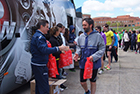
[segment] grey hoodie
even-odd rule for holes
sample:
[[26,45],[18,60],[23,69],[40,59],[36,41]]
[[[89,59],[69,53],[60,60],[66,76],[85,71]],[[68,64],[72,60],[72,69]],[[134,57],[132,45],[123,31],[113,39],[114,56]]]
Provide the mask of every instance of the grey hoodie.
[[86,58],[92,56],[93,58],[93,69],[99,69],[97,68],[101,67],[101,58],[103,55],[105,51],[105,45],[104,41],[102,37],[99,32],[94,30],[88,35],[85,33],[81,34],[78,39],[78,43],[76,44],[78,44],[76,49],[76,53],[80,56],[81,56],[79,63],[80,68],[83,69],[84,69],[86,60]]

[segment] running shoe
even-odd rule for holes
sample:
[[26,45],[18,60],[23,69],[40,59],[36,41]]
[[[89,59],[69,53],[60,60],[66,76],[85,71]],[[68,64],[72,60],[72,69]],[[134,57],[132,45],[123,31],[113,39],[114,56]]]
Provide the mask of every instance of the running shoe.
[[73,68],[68,70],[72,71],[70,72],[75,72],[77,71]]
[[98,74],[102,74],[104,70],[102,69],[100,69],[98,73]]
[[62,88],[60,88],[60,91],[63,92],[65,90]]
[[109,65],[107,65],[103,67],[105,68],[106,69],[107,69]]
[[111,67],[109,66],[108,65],[106,69],[108,70],[111,70]]
[[68,87],[62,84],[61,83],[60,88],[64,89],[68,89]]
[[84,94],[91,94],[91,92],[92,91],[88,90],[88,93],[85,92]]

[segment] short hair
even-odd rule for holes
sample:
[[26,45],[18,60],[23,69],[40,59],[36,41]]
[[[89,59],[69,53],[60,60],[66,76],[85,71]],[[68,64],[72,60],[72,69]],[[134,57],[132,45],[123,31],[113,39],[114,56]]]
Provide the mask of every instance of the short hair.
[[106,23],[104,26],[107,28],[110,26]]
[[134,30],[131,32],[136,33],[136,31]]
[[101,26],[96,26],[95,28],[99,29],[101,32]]
[[84,18],[83,21],[85,21],[90,25],[92,25],[92,30],[94,27],[94,20],[90,18]]
[[80,36],[80,34],[84,33],[81,31],[79,31],[78,36]]
[[62,28],[63,26],[60,22],[59,24],[58,22],[57,27]]
[[46,25],[46,24],[50,23],[46,20],[43,19],[39,21],[36,26],[36,29],[40,29],[40,27],[41,25],[45,27]]
[[116,31],[112,29],[112,32],[115,33]]

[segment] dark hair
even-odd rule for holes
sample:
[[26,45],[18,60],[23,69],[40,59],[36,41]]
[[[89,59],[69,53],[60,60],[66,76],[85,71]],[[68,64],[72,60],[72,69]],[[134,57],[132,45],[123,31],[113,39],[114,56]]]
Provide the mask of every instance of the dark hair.
[[106,23],[104,26],[107,28],[110,26]]
[[131,32],[136,33],[136,31],[134,30]]
[[50,34],[51,36],[57,34],[55,33],[59,30],[57,26],[55,26],[50,29]]
[[80,34],[84,33],[81,31],[79,31],[78,36],[80,36]]
[[36,29],[40,29],[40,27],[41,25],[45,27],[46,25],[46,24],[50,23],[46,20],[43,19],[39,21],[36,26]]
[[101,26],[96,26],[95,28],[99,29],[101,32]]
[[64,36],[67,42],[68,40],[69,42],[69,31],[66,27],[65,30]]
[[60,28],[62,28],[64,26],[60,23],[59,22],[56,26]]
[[112,29],[112,32],[115,33],[116,31]]
[[92,25],[92,31],[94,27],[94,23],[93,19],[89,18],[84,18],[83,21],[85,21],[90,25]]

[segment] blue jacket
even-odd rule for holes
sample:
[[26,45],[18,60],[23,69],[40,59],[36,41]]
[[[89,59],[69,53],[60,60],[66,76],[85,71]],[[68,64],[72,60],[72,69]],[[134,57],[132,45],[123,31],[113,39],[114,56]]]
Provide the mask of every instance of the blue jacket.
[[76,36],[73,31],[72,33],[72,30],[76,28],[72,25],[69,27],[70,34],[69,35],[69,41],[67,42],[72,43],[73,43],[76,37]]
[[83,69],[84,69],[86,60],[86,58],[92,56],[93,58],[93,69],[97,69],[101,67],[101,58],[103,55],[105,51],[105,44],[103,39],[101,35],[97,31],[93,30],[93,32],[92,32],[88,35],[85,33],[81,34],[79,37],[77,43],[78,41],[77,45],[78,43],[77,47],[76,52],[79,56],[81,56],[79,63],[80,68]]
[[42,65],[46,65],[48,62],[48,58],[49,54],[54,53],[58,51],[58,48],[57,47],[49,48],[48,48],[45,36],[44,37],[43,33],[38,30],[37,30],[35,34],[33,36],[31,42],[31,49],[30,47],[32,56],[31,61],[31,62],[37,65],[41,66]]

